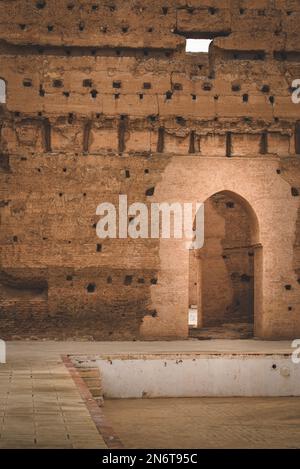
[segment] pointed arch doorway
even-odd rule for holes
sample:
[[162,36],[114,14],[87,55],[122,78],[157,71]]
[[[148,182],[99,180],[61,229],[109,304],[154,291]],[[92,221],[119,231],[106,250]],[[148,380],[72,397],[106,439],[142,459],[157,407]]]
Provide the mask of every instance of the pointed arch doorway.
[[212,195],[204,204],[204,245],[202,249],[189,251],[189,315],[190,335],[199,339],[220,338],[249,338],[253,336],[255,317],[258,309],[261,296],[262,280],[261,270],[262,250],[259,241],[259,228],[257,218],[252,208],[246,200],[234,192],[222,191]]

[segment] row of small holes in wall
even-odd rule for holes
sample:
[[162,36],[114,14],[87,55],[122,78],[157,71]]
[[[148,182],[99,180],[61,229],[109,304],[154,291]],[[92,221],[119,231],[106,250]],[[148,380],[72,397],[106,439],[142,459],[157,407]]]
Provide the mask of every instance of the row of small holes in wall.
[[[60,79],[54,79],[52,82],[52,88],[60,88],[64,87],[64,82]],[[85,88],[93,88],[94,84],[93,85],[93,80],[89,79],[84,79],[81,85]],[[211,91],[213,88],[213,84],[210,82],[205,82],[201,85],[204,91]],[[112,89],[122,89],[122,81],[118,80],[112,81]],[[173,91],[182,91],[184,88],[182,83],[177,82],[172,85]],[[23,87],[32,87],[34,82],[29,78],[25,78],[23,81]],[[241,85],[234,83],[231,86],[231,90],[234,92],[241,92]],[[259,89],[263,93],[270,93],[270,85],[265,84]],[[147,90],[152,89],[152,83],[148,82],[143,82],[142,89]],[[43,91],[42,85],[40,85],[40,90]],[[170,90],[165,93],[173,93]]]
[[[44,9],[47,4],[46,0],[40,0],[35,3],[36,8],[40,10]],[[207,11],[210,15],[214,15],[219,13],[221,11],[217,8],[213,7],[207,7]],[[118,10],[115,4],[109,4],[104,7],[112,13]],[[258,16],[266,16],[268,12],[264,8],[256,10]],[[94,12],[98,11],[100,6],[100,5],[96,3],[91,5],[90,10]],[[73,11],[75,7],[75,3],[67,3],[66,7],[68,11]],[[170,9],[166,6],[161,7],[161,14],[167,15]],[[248,10],[245,8],[240,8],[239,11],[240,15],[246,14]],[[190,14],[193,14],[195,10],[192,6],[187,9]],[[289,16],[293,14],[294,12],[290,10],[286,10],[286,15]],[[146,9],[143,7],[139,7],[139,13]]]
[[[46,0],[41,0],[36,2],[36,8],[41,10],[45,8],[47,4]],[[220,12],[219,8],[212,7],[208,7],[207,10],[209,14],[214,15]],[[117,9],[116,5],[112,4],[104,5],[110,12],[115,12]],[[258,9],[257,12],[258,16],[266,16],[268,12],[264,9]],[[96,3],[91,5],[90,10],[93,11],[98,11],[100,6],[98,3]],[[170,9],[166,6],[161,7],[161,12],[163,15],[167,15]],[[75,6],[75,3],[67,3],[66,8],[70,11],[74,10]],[[239,11],[240,14],[243,15],[249,11],[245,8],[240,8]],[[186,8],[190,14],[193,14],[196,9],[192,7]],[[287,10],[286,13],[289,16],[294,12],[290,10]],[[143,7],[139,7],[140,13],[146,9]]]
[[[45,8],[47,4],[46,0],[40,0],[35,3],[36,7],[36,8],[40,10]],[[104,6],[111,12],[115,12],[117,10],[117,6],[113,4],[109,4]],[[90,11],[98,11],[100,6],[100,5],[96,3],[91,5],[90,9],[92,10]],[[70,11],[74,10],[76,4],[72,3],[67,3],[66,8]],[[169,8],[165,6],[161,7],[161,11],[163,15],[167,15],[169,10]],[[146,9],[144,7],[140,7],[139,10],[141,12]]]
[[[259,16],[266,16],[268,15],[268,11],[264,9],[253,10],[244,8],[240,8],[239,10],[239,14],[242,15],[247,14],[249,10],[250,12],[256,11],[258,17]],[[208,12],[212,15],[218,14],[219,13],[223,13],[222,10],[219,9],[214,7],[208,7]],[[190,14],[194,14],[193,13],[198,10],[192,7],[190,7],[187,9]],[[294,12],[289,10],[285,12],[289,17]]]
[[[268,15],[268,11],[263,9],[258,9],[260,10],[256,10],[258,16],[266,16]],[[245,8],[240,8],[239,11],[240,15],[244,15],[245,14],[249,11],[251,12],[254,10],[248,10]],[[294,12],[290,10],[286,10],[285,12],[287,16],[291,16]]]
[[[166,91],[165,96],[166,100],[171,100],[175,91],[183,91],[183,85],[180,83],[174,83],[172,92],[171,90]],[[54,79],[51,85],[55,88],[62,88],[64,85],[63,81],[58,79]],[[202,84],[202,89],[207,92],[211,91],[213,87],[212,83],[207,82]],[[88,88],[93,87],[93,82],[89,79],[84,79],[82,85],[83,87]],[[111,83],[113,89],[122,89],[122,81],[115,81]],[[23,79],[23,87],[32,87],[33,84],[31,79]],[[267,94],[271,91],[269,85],[263,85],[260,90],[262,93]],[[100,93],[97,89],[92,89],[90,92],[91,97],[95,100]],[[239,85],[233,84],[231,88],[233,92],[241,92],[241,86]],[[151,83],[146,82],[142,84],[144,90],[148,90],[152,88]],[[40,96],[44,97],[46,93],[41,84],[40,86],[39,91]],[[249,102],[249,94],[243,94],[242,97],[243,102]],[[70,97],[71,93],[68,91],[63,91],[62,94],[66,97]],[[122,93],[114,93],[113,95],[115,99],[119,99]],[[275,97],[270,95],[269,99],[272,105],[275,101]],[[192,100],[197,100],[197,94],[191,94]],[[144,93],[138,93],[139,98],[142,100],[144,97]],[[215,95],[214,97],[217,101],[219,99],[219,95]]]
[[[130,178],[131,176],[130,171],[127,169],[123,170],[122,171],[123,175],[124,173],[125,178]],[[144,168],[144,174],[149,174],[150,170],[146,168],[145,170]],[[67,168],[63,168],[62,171],[65,173],[67,173]],[[41,172],[41,168],[36,168],[38,172]],[[62,197],[63,195],[63,193],[59,193],[59,196]],[[84,197],[86,196],[86,193],[83,193]]]
[[[103,33],[104,34],[111,32],[116,35],[116,31],[115,29],[111,31],[110,30],[108,26],[103,25],[99,27],[99,32]],[[55,26],[53,24],[49,24],[45,27],[49,33],[55,32],[56,30]],[[124,34],[131,32],[129,26],[121,26],[120,28],[120,32]],[[84,22],[80,22],[78,25],[78,30],[80,31],[84,31],[86,27]],[[22,31],[26,31],[28,26],[24,23],[20,23],[18,26]],[[155,28],[151,27],[145,27],[145,32],[149,33],[153,33],[155,32]],[[28,32],[30,32],[30,29],[28,29]]]
[[[174,93],[170,91],[167,91],[164,96],[165,96],[165,100],[168,101],[172,100],[173,96]],[[111,96],[116,100],[120,99],[122,96],[126,96],[126,93],[123,94],[119,93],[112,93]],[[89,93],[92,99],[96,99],[99,93],[97,90],[93,90]],[[245,103],[249,103],[249,95],[245,93],[242,97],[242,101]],[[275,97],[273,96],[269,96],[269,102],[272,104],[276,103],[275,102]],[[135,96],[139,97],[139,100],[143,100],[145,96],[143,93],[139,93]],[[198,98],[199,97],[195,94],[190,94],[191,98],[195,102]],[[63,94],[66,97],[70,97],[71,93],[69,92],[64,91]],[[216,101],[219,100],[220,96],[215,94],[214,98]],[[45,94],[41,95],[44,96]]]
[[[125,276],[123,281],[123,285],[128,286],[132,285],[134,280],[133,276],[129,275],[128,275],[126,276]],[[87,293],[94,293],[96,290],[96,284],[94,283],[89,283],[86,288]],[[136,282],[138,284],[143,285],[147,282],[144,278],[138,278]],[[156,285],[157,283],[157,279],[153,277],[150,281],[151,286],[152,285]],[[113,280],[111,276],[110,276],[108,277],[107,278],[107,283],[112,285],[113,281]],[[73,276],[67,276],[67,280],[69,281],[73,280]]]
[[[119,48],[107,48],[90,49],[89,55],[87,52],[87,48],[82,48],[78,47],[68,48],[64,47],[63,50],[67,57],[71,57],[73,49],[77,50],[84,51],[86,55],[97,56],[98,52],[100,54],[103,49],[107,52],[110,51],[110,55],[114,54],[119,57],[126,56],[128,55],[128,48],[121,49]],[[140,57],[142,52],[145,57],[151,56],[157,56],[161,57],[164,56],[168,58],[172,57],[174,51],[170,50],[154,49],[147,49],[138,48],[134,49],[130,49],[131,55]],[[35,49],[40,55],[44,54],[45,50],[43,47],[38,47]],[[199,69],[201,69],[203,65],[199,65]],[[76,56],[76,54],[73,55]]]
[[[154,195],[155,189],[154,187],[150,187],[145,191],[145,195],[148,197],[150,197]],[[102,247],[101,245],[97,245],[97,251],[100,252],[102,251]],[[58,193],[58,195],[61,199],[64,195],[64,194],[65,193],[62,192]],[[125,174],[126,174],[125,177],[127,178],[131,177],[130,176],[128,169]],[[87,193],[84,193],[82,194],[84,198],[87,197]],[[150,172],[147,169],[144,171],[146,175],[147,174]],[[41,171],[39,167],[38,169],[39,173]],[[130,221],[132,221],[131,219]]]
[[[159,121],[159,114],[155,115],[151,114],[152,115],[144,116],[148,121],[153,123]],[[181,116],[175,116],[176,123],[182,125],[186,125],[186,119]],[[75,120],[76,116],[74,113],[69,113],[67,118],[68,124],[73,124]],[[296,128],[295,132],[299,137],[299,144],[300,142],[300,120],[299,122],[299,126],[296,122]],[[247,116],[243,117],[243,121],[248,124],[254,120],[250,117],[245,117]],[[15,117],[20,118],[22,115],[22,113],[18,111],[15,111],[14,114]],[[96,119],[99,119],[104,116],[102,113],[96,113],[95,116]],[[124,120],[129,116],[126,114],[121,114],[119,119]],[[37,116],[42,117],[43,115],[43,111],[37,112]],[[277,117],[274,117],[273,120],[278,123],[281,120]],[[219,121],[218,117],[214,117],[213,121]],[[74,156],[79,156],[76,152]]]

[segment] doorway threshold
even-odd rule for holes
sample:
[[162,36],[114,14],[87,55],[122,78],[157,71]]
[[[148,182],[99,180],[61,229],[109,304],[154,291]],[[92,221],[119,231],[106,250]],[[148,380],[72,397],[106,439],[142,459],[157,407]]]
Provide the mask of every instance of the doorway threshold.
[[253,324],[245,323],[234,323],[230,324],[224,324],[219,326],[215,326],[200,328],[190,328],[189,333],[189,337],[201,340],[225,339],[238,340],[245,339],[249,339],[253,338]]

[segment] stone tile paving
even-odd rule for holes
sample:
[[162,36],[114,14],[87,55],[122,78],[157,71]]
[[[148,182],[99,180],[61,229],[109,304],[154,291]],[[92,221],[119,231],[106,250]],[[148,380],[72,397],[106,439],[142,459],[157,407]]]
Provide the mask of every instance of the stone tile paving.
[[0,366],[0,448],[106,448],[104,441],[97,429],[68,371],[61,361],[59,356],[49,358],[38,350],[31,357],[24,360],[17,358],[11,360],[8,353],[8,363]]
[[[172,352],[242,351],[252,353],[291,351],[289,342],[234,341],[219,340],[206,342],[189,340],[172,342],[84,342],[16,341],[7,343],[7,365],[0,364],[0,448],[105,448],[106,444],[99,432],[82,397],[62,359],[62,355],[77,354]],[[104,409],[104,419],[99,422],[106,427],[106,437],[111,431],[106,418],[113,424],[125,447],[191,447],[228,447],[259,446],[268,447],[275,446],[300,447],[300,398],[262,399],[253,405],[254,400],[233,398],[225,400],[211,399],[190,399],[174,400],[106,401]]]

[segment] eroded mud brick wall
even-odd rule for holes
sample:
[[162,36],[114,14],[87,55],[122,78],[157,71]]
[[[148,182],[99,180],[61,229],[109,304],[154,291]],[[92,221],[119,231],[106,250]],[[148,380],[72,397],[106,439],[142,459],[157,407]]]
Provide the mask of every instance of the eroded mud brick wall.
[[[300,2],[296,0],[105,0],[0,0],[0,77],[6,82],[6,103],[0,106],[1,256],[0,287],[0,337],[50,337],[139,338],[142,322],[150,318],[153,324],[160,319],[160,310],[153,305],[152,294],[159,295],[160,279],[159,243],[155,240],[99,240],[96,235],[96,206],[103,201],[117,204],[119,194],[128,194],[129,201],[150,202],[168,164],[179,155],[195,158],[244,158],[245,169],[251,160],[277,158],[277,176],[290,184],[291,204],[300,194],[300,106],[292,103],[292,81],[300,77]],[[300,211],[295,229],[293,279],[282,279],[283,319],[275,335],[290,336],[299,329],[300,251]],[[214,38],[209,54],[186,54],[185,38]],[[176,337],[188,333],[173,320],[161,329],[160,335]],[[177,295],[170,284],[170,298]]]

